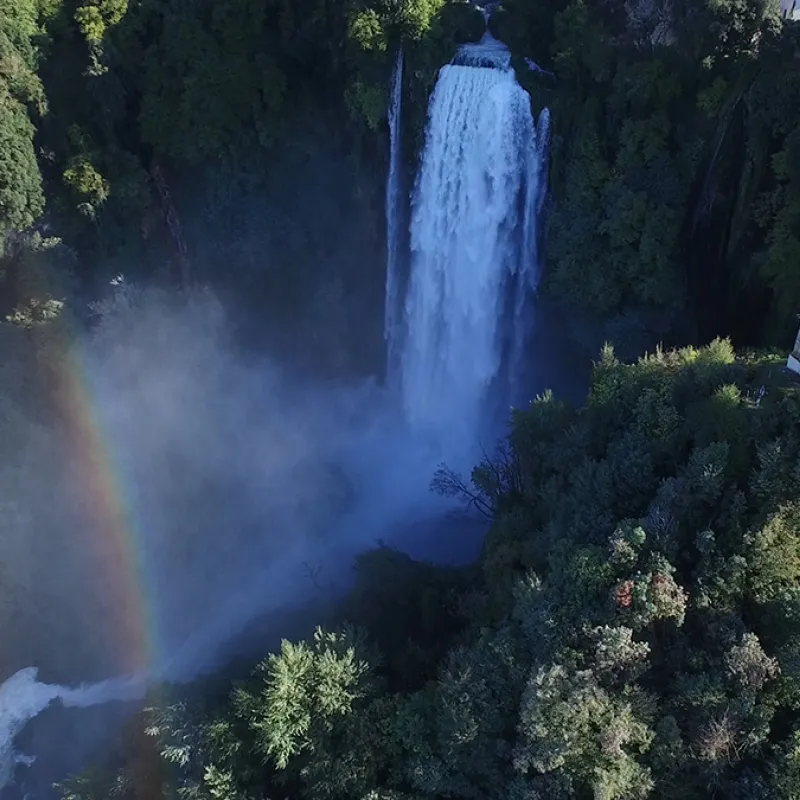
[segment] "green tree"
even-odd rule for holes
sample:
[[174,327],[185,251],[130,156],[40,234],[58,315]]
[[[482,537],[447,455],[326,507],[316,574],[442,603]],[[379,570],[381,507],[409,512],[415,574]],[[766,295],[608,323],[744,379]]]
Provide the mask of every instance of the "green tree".
[[44,209],[44,198],[34,142],[35,127],[31,115],[46,110],[43,89],[36,73],[37,55],[34,40],[38,32],[38,9],[34,0],[4,0],[0,5],[0,237],[10,230],[19,230],[30,226]]

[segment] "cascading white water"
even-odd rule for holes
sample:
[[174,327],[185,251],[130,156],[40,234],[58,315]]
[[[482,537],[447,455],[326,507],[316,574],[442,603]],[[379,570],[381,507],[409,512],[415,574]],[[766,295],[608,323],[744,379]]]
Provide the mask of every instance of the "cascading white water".
[[539,192],[537,210],[537,214],[541,214],[545,202],[547,197],[547,174],[549,159],[550,129],[550,113],[548,108],[544,108],[540,114],[537,124],[537,140],[539,152],[539,161],[538,165],[539,175]]
[[30,764],[34,759],[16,753],[13,747],[14,739],[19,731],[31,720],[56,700],[69,707],[82,708],[114,701],[136,700],[144,696],[147,684],[144,678],[136,676],[126,676],[76,688],[41,683],[37,679],[38,670],[34,667],[28,667],[20,670],[0,685],[0,789],[11,782],[16,763]]
[[[538,284],[537,221],[543,179],[542,156],[527,94],[516,81],[508,49],[487,32],[479,43],[463,46],[452,64],[442,67],[430,104],[425,148],[412,205],[410,284],[406,301],[406,334],[402,356],[402,391],[404,411],[410,426],[434,437],[444,446],[476,431],[493,385],[503,382],[508,389],[523,352],[529,298]],[[540,130],[546,131],[546,116]]]
[[398,52],[397,60],[393,71],[388,108],[388,119],[390,135],[390,158],[386,192],[387,256],[387,266],[385,296],[385,338],[387,345],[387,372],[391,381],[396,371],[396,354],[399,335],[398,326],[400,311],[400,288],[398,260],[399,252],[399,223],[400,207],[399,198],[401,174],[401,130],[402,108],[403,52],[402,46]]
[[520,256],[522,267],[517,274],[517,280],[514,289],[515,300],[511,352],[509,363],[509,385],[511,398],[516,400],[521,394],[519,380],[524,371],[525,349],[532,326],[534,309],[532,303],[540,279],[539,238],[538,224],[546,197],[550,119],[549,109],[544,108],[540,114],[535,130],[535,146],[528,150],[527,174],[522,249]]

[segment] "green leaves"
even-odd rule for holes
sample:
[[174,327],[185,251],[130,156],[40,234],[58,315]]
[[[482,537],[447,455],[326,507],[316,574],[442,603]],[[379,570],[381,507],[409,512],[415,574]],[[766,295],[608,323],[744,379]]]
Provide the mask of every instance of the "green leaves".
[[90,44],[99,44],[104,38],[109,27],[119,24],[128,10],[128,0],[89,0],[78,7],[75,12],[75,19],[82,33]]
[[261,750],[272,759],[279,769],[285,769],[296,756],[319,748],[323,737],[336,726],[338,720],[352,712],[356,703],[370,695],[370,664],[359,657],[359,640],[355,631],[329,633],[317,628],[312,644],[283,642],[280,654],[272,655],[258,667],[262,685],[256,690],[240,690],[236,696],[237,707],[248,719]]
[[388,45],[386,32],[378,12],[372,8],[366,8],[353,15],[350,20],[348,30],[349,37],[360,47],[365,50],[371,50],[386,51]]
[[650,771],[636,760],[636,756],[649,748],[653,737],[646,720],[641,719],[638,698],[613,697],[600,686],[590,670],[570,674],[561,665],[538,670],[529,683],[522,701],[519,726],[520,738],[514,753],[514,766],[523,773],[532,770],[542,773],[562,771],[591,791],[598,800],[614,800],[618,798],[647,798],[653,787]]
[[401,0],[399,4],[399,20],[406,36],[413,39],[421,39],[430,29],[436,16],[446,4],[446,0]]
[[[274,759],[280,770],[288,765],[290,758],[309,746],[309,732],[312,720],[312,701],[314,657],[304,643],[296,645],[283,641],[280,656],[271,656],[266,665],[266,684],[263,700],[263,721],[254,718],[251,724],[259,735],[263,751]],[[239,701],[240,707],[258,702],[240,694]],[[248,708],[249,716],[255,717],[252,710]]]
[[[10,230],[20,230],[32,224],[44,210],[44,198],[41,178],[34,148],[34,127],[24,106],[12,97],[0,80],[0,238]],[[6,96],[2,95],[5,88]]]
[[30,113],[33,108],[43,113],[46,107],[43,90],[36,71],[38,57],[33,40],[37,33],[37,9],[33,0],[0,0],[0,242],[8,231],[22,229],[32,224],[45,208],[41,177],[34,147],[35,128]]
[[[726,322],[710,326],[710,335],[739,328],[738,315],[758,315],[755,325],[766,341],[786,341],[800,300],[798,270],[799,191],[786,175],[792,147],[780,140],[795,128],[800,108],[798,55],[800,44],[790,25],[780,26],[772,0],[704,0],[699,3],[630,3],[612,8],[609,4],[561,0],[533,6],[521,1],[505,4],[497,23],[517,56],[531,56],[554,70],[558,80],[551,86],[531,85],[536,105],[549,105],[553,120],[551,183],[546,290],[580,312],[594,313],[604,320],[629,313],[662,310],[680,327],[694,304],[701,329],[710,304]],[[640,349],[664,335],[655,319],[644,324]],[[758,291],[771,292],[772,307],[768,316],[752,299]],[[748,141],[739,133],[745,115]],[[549,65],[543,42],[549,43],[552,59]]]
[[237,8],[206,21],[198,12],[177,15],[164,10],[158,41],[147,48],[144,57],[141,122],[143,137],[162,154],[195,163],[210,158],[219,158],[231,152],[238,143],[242,130],[255,128],[262,143],[268,144],[275,126],[275,116],[282,106],[286,89],[286,78],[262,43],[268,34],[263,13],[256,13],[252,0],[235,0]]
[[385,88],[374,85],[367,85],[357,79],[346,89],[345,100],[353,118],[358,120],[363,118],[371,130],[376,131],[386,116],[386,107]]
[[110,192],[110,185],[90,162],[86,156],[82,155],[74,158],[64,173],[64,181],[77,194],[82,204],[86,204],[87,214],[93,216],[97,208],[105,202]]
[[780,598],[800,582],[800,508],[793,503],[783,507],[769,519],[762,529],[753,535],[749,559],[751,587],[755,599],[762,602]]

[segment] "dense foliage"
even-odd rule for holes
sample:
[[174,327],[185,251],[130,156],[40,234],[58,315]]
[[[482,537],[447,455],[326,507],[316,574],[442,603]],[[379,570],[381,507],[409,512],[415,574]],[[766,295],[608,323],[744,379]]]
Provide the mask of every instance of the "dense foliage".
[[[717,339],[708,348],[660,352],[632,364],[619,363],[609,347],[601,354],[586,406],[577,410],[546,394],[515,415],[507,444],[473,473],[471,493],[492,513],[493,521],[478,568],[460,572],[434,569],[383,549],[362,558],[357,586],[344,609],[347,622],[296,643],[287,642],[226,694],[202,692],[156,703],[144,716],[150,747],[140,746],[111,784],[100,773],[73,780],[63,796],[74,799],[148,796],[207,798],[303,797],[312,800],[475,798],[589,798],[792,798],[800,796],[800,547],[796,482],[800,474],[800,390],[781,371],[781,357],[735,357],[729,342]],[[436,481],[443,491],[459,482],[445,468]]]
[[553,112],[552,212],[548,221],[548,284],[552,293],[574,306],[611,321],[603,333],[623,345],[640,329],[706,341],[721,333],[745,342],[790,341],[799,304],[800,180],[795,167],[800,130],[800,25],[781,19],[777,3],[766,0],[736,0],[612,3],[584,0],[506,0],[494,21],[498,33],[518,53],[532,55],[556,76],[555,82],[540,72],[524,78],[537,104],[549,103]]

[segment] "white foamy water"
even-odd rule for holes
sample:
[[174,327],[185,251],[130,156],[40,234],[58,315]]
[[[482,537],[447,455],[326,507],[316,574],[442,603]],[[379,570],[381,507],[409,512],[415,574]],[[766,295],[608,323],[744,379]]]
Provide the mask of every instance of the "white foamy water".
[[442,67],[430,104],[425,149],[412,205],[410,286],[406,302],[406,336],[402,361],[402,392],[404,413],[411,428],[449,444],[477,428],[494,385],[509,391],[523,353],[530,299],[538,283],[539,267],[536,249],[538,207],[542,179],[541,160],[529,97],[510,70],[510,52],[487,32],[480,43],[462,46],[453,64]]
[[18,761],[31,761],[13,750],[13,739],[27,722],[42,711],[59,696],[60,687],[40,684],[37,680],[37,668],[29,667],[17,672],[0,686],[0,788],[6,786],[12,779],[15,766]]
[[144,696],[146,689],[146,680],[139,676],[125,676],[74,688],[42,683],[38,681],[38,671],[36,667],[28,667],[20,670],[0,685],[0,789],[10,783],[17,763],[32,764],[33,758],[16,752],[13,747],[14,739],[21,729],[34,717],[43,711],[56,700],[69,707],[84,708],[117,700],[122,701],[135,700]]
[[537,215],[541,215],[547,196],[547,182],[549,163],[550,127],[550,112],[548,108],[544,108],[541,112],[537,124],[537,142],[539,153],[538,165],[539,177],[539,189],[537,209]]

